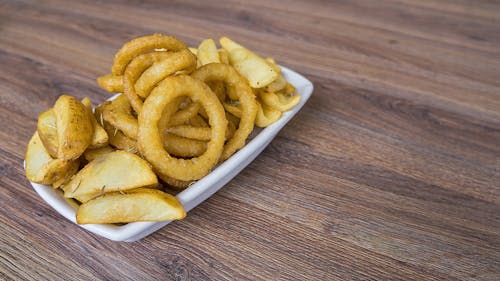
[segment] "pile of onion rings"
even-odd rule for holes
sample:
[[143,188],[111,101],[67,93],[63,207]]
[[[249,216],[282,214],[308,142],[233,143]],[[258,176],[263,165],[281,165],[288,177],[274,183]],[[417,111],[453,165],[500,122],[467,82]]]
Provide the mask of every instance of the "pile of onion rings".
[[160,179],[169,186],[182,189],[205,176],[219,163],[227,159],[244,146],[255,126],[266,127],[277,121],[283,113],[295,107],[300,100],[300,95],[295,95],[295,89],[284,77],[279,66],[270,58],[264,59],[226,37],[220,38],[221,50],[212,39],[202,41],[198,48],[190,48],[183,42],[172,36],[155,34],[134,39],[127,43],[116,53],[110,73],[97,79],[98,84],[109,93],[123,93],[112,101],[98,106],[95,111],[96,119],[108,133],[110,145],[116,149],[129,151],[137,154],[149,162]]

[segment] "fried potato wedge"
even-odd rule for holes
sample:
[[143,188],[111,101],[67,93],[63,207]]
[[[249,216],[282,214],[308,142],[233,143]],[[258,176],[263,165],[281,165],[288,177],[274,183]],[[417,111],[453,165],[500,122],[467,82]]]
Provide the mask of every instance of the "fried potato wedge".
[[[56,117],[53,109],[49,109],[41,113],[38,118],[37,131],[38,129],[39,136],[46,149],[53,158],[58,158],[58,147],[57,126]],[[92,113],[92,104],[88,98],[83,98],[82,103],[86,107],[91,119],[94,129],[94,133],[89,148],[96,148],[104,146],[108,144],[108,136],[106,132],[95,119],[94,115]]]
[[92,111],[92,104],[89,98],[85,97],[82,101],[82,103],[86,108],[91,120],[94,130],[93,136],[89,148],[93,149],[105,146],[108,144],[108,135],[106,131],[104,129],[97,121]]
[[115,192],[106,194],[89,201],[81,205],[78,209],[76,215],[77,224],[119,223],[124,223],[140,221],[159,221],[183,219],[186,215],[186,212],[182,205],[174,196],[158,190],[142,188],[125,192]]
[[279,74],[283,73],[282,72],[281,67],[278,66],[273,58],[269,57],[265,59],[267,60],[266,61],[270,63],[274,70]]
[[283,75],[279,74],[277,79],[265,87],[265,90],[269,92],[276,92],[285,89],[287,82]]
[[38,132],[35,132],[28,145],[25,157],[26,175],[31,182],[42,184],[50,184],[61,181],[63,182],[67,179],[72,176],[71,172],[75,173],[78,166],[78,160],[70,160],[56,159],[52,158],[45,148],[39,136]]
[[[99,197],[105,194],[111,193],[109,192],[103,192],[105,193],[92,194],[88,194],[79,196],[74,198],[75,199],[80,202],[83,203],[84,203]],[[159,184],[154,184],[156,185],[145,186],[140,188],[142,188],[153,189],[158,189],[158,191],[161,187],[161,185]],[[127,190],[126,192],[130,192],[139,188],[134,188],[136,189]],[[117,191],[120,193],[125,193],[122,191]]]
[[252,88],[261,88],[270,84],[278,78],[278,74],[273,67],[268,61],[226,37],[221,37],[220,42],[221,46],[229,52],[230,63],[239,73],[241,75],[247,79]]
[[68,164],[67,170],[63,177],[62,177],[58,180],[57,180],[52,183],[52,187],[55,189],[62,187],[62,186],[70,181],[72,177],[73,176],[78,172],[80,165],[80,157],[79,159],[73,160]]
[[116,151],[100,156],[89,163],[74,176],[69,183],[64,186],[65,198],[75,198],[81,202],[86,202],[81,198],[90,196],[94,197],[102,193],[118,191],[123,191],[140,187],[152,185],[156,185],[158,181],[156,176],[147,162],[138,156],[132,153],[124,151]]
[[58,142],[58,158],[69,160],[79,158],[91,143],[94,131],[91,119],[85,106],[77,99],[68,95],[61,95],[53,106],[54,113],[56,117],[56,122]]
[[38,134],[45,148],[52,158],[57,158],[58,154],[58,143],[56,122],[56,118],[53,110],[49,109],[41,113],[38,118],[37,128]]
[[90,162],[97,158],[101,156],[115,151],[111,146],[107,145],[102,147],[93,149],[87,149],[84,153],[83,155],[86,160]]
[[219,55],[220,63],[226,64],[230,64],[229,53],[227,50],[223,49],[219,49]]
[[199,49],[192,47],[187,48],[190,50],[193,55],[197,56],[198,50]]
[[211,63],[220,63],[219,53],[217,49],[217,47],[213,39],[204,39],[206,40],[202,41],[198,48],[197,55],[197,61],[198,59],[197,65],[200,66]]

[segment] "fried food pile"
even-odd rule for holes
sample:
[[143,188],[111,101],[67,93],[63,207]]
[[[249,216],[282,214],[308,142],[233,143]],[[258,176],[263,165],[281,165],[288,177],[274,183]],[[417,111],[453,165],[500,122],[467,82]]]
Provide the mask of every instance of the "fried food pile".
[[110,74],[97,78],[98,84],[108,92],[123,94],[94,108],[87,97],[81,101],[69,95],[60,96],[52,108],[40,114],[36,131],[28,145],[26,155],[26,176],[32,182],[49,185],[62,190],[66,198],[73,198],[80,203],[76,216],[78,223],[122,223],[138,221],[156,221],[182,219],[186,213],[180,202],[172,195],[166,192],[170,188],[181,190],[207,175],[218,164],[227,159],[244,146],[255,126],[266,127],[278,120],[284,112],[296,106],[300,100],[300,95],[294,95],[295,89],[284,77],[279,66],[270,58],[265,59],[226,37],[220,38],[220,50],[212,39],[203,40],[197,48],[190,48],[183,42],[171,36],[155,34],[134,39],[127,43],[116,53]]

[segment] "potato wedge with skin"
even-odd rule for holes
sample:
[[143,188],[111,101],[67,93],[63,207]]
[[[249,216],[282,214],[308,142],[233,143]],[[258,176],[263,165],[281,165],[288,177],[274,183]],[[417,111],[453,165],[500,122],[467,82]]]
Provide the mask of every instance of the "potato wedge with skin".
[[65,198],[72,198],[90,195],[97,195],[101,193],[117,191],[123,191],[145,186],[154,185],[158,183],[157,178],[148,162],[136,155],[132,153],[124,151],[116,151],[104,155],[95,159],[89,163],[74,176],[69,183],[64,186]]
[[[56,117],[52,108],[48,110],[43,112],[39,115],[37,129],[39,133],[39,136],[46,149],[53,158],[57,158],[58,148],[57,128],[56,123]],[[108,136],[105,130],[97,122],[94,117],[92,113],[92,106],[88,98],[84,98],[82,102],[85,106],[89,112],[94,128],[94,132],[92,140],[88,148],[96,148],[101,147],[107,145],[108,141]]]
[[103,195],[80,205],[76,214],[76,219],[78,224],[120,223],[124,223],[142,221],[160,221],[182,219],[187,215],[181,203],[174,196],[158,190],[141,188],[132,191],[124,192],[115,192]]
[[56,117],[56,122],[58,141],[58,158],[69,160],[79,158],[90,144],[92,140],[94,130],[90,116],[85,106],[80,101],[73,97],[66,95],[61,95],[53,106],[54,113]]
[[89,148],[93,149],[105,146],[108,144],[108,135],[106,131],[104,129],[97,121],[92,111],[92,104],[89,98],[85,97],[82,101],[82,104],[86,107],[87,111],[90,116],[91,121],[94,128],[94,132],[91,143],[89,146]]
[[[101,196],[105,194],[111,193],[113,192],[109,192],[103,191],[102,193],[92,194],[86,194],[74,197],[73,199],[74,199],[82,203],[84,203]],[[140,188],[156,189],[160,189],[161,185],[160,184],[156,184],[154,185],[146,186]],[[130,192],[139,188],[134,188],[136,189],[127,190],[127,192]],[[117,191],[119,192],[123,193],[123,191]],[[115,192],[117,192],[116,191],[112,191]]]
[[107,145],[102,147],[93,149],[87,149],[84,153],[83,155],[86,160],[90,162],[91,161],[101,156],[115,151],[111,146]]
[[58,143],[56,122],[56,118],[53,110],[49,109],[41,113],[38,118],[37,129],[40,138],[45,148],[52,158],[57,158],[58,150]]
[[58,180],[57,180],[52,183],[52,187],[55,189],[62,187],[65,184],[71,180],[72,176],[73,176],[78,172],[80,165],[80,157],[79,159],[73,160],[70,163],[64,176]]
[[28,143],[25,159],[25,169],[27,178],[32,182],[43,184],[51,184],[62,180],[72,176],[70,172],[77,172],[74,168],[77,160],[70,160],[56,159],[52,158],[43,145],[37,131]]
[[278,74],[270,63],[263,58],[257,55],[249,50],[226,37],[221,37],[220,42],[221,46],[229,52],[230,64],[244,77],[248,80],[251,87],[254,88],[261,88],[267,86],[278,78]]
[[[74,199],[82,203],[84,203],[103,195],[112,192],[106,192],[105,189],[102,193],[94,194],[86,194],[74,197],[73,199]],[[151,189],[155,189],[159,190],[162,189],[162,186],[159,182],[158,184],[148,185],[150,186],[145,186],[138,188],[127,190],[127,192],[131,192],[137,189],[144,188]],[[124,193],[121,190],[117,192]],[[117,191],[112,191],[115,192]]]
[[210,39],[204,39],[206,40],[202,41],[198,48],[197,54],[198,66],[202,66],[206,64],[213,63],[220,63],[219,53],[215,44],[214,40]]

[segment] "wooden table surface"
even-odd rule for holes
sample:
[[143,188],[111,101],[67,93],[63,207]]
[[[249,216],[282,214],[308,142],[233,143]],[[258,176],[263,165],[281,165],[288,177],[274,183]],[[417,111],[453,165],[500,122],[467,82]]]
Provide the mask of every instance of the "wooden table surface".
[[[0,279],[59,280],[232,280],[469,279],[492,280],[500,278],[500,5],[499,1],[425,0],[253,1],[136,1],[126,4],[117,1],[83,2],[49,0],[49,1],[0,1],[0,115],[2,122],[1,136]],[[90,233],[67,221],[39,198],[25,178],[22,165],[26,143],[34,131],[38,114],[49,107],[61,93],[70,93],[80,98],[88,96],[97,104],[110,96],[98,87],[94,78],[108,72],[115,52],[125,42],[135,37],[156,32],[174,35],[194,46],[207,37],[229,36],[261,54],[274,57],[278,62],[303,74],[315,84],[315,91],[307,104],[258,158],[220,191],[189,213],[185,220],[173,223],[141,241],[130,243],[113,242]]]

